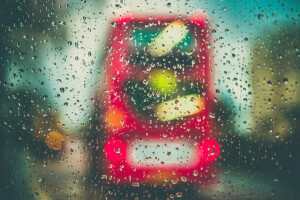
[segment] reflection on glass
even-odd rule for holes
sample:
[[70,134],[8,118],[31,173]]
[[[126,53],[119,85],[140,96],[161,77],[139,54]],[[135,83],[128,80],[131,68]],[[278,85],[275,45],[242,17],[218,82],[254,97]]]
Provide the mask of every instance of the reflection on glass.
[[151,43],[148,48],[148,50],[153,57],[161,57],[166,55],[170,53],[175,46],[183,40],[186,36],[188,32],[188,30],[184,23],[180,21],[175,21],[171,23],[158,34]]
[[162,121],[168,121],[183,117],[190,116],[198,113],[202,111],[204,107],[204,102],[203,98],[200,98],[199,95],[195,94],[190,94],[192,95],[187,95],[179,98],[160,103],[155,109],[158,118]]

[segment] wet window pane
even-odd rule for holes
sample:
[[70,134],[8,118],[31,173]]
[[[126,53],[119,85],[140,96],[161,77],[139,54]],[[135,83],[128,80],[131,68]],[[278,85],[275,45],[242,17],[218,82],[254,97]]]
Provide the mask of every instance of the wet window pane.
[[0,9],[0,45],[1,75],[0,79],[1,181],[1,196],[5,199],[206,199],[297,199],[299,182],[299,119],[300,114],[299,83],[300,72],[299,3],[295,1],[199,1],[195,0],[181,1],[151,1],[63,0],[59,1],[39,0],[11,1],[3,0]]

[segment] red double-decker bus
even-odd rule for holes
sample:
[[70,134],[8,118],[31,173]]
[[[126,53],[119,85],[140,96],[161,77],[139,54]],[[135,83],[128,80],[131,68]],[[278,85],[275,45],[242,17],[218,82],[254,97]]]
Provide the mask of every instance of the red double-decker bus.
[[99,91],[97,104],[100,111],[100,116],[103,127],[101,134],[105,144],[101,158],[100,165],[105,168],[105,176],[112,182],[116,183],[129,182],[137,184],[142,180],[144,184],[169,180],[178,183],[186,182],[205,184],[209,183],[214,179],[216,172],[214,161],[219,156],[220,148],[216,140],[215,122],[213,121],[215,105],[214,99],[213,74],[213,63],[211,30],[208,15],[200,11],[195,11],[188,16],[152,15],[133,14],[120,16],[112,22],[112,26],[105,51],[101,87]]

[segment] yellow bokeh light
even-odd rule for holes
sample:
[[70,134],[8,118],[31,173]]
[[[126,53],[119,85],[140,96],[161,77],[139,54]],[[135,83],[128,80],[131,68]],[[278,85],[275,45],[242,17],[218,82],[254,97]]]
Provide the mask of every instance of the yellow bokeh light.
[[162,69],[157,69],[150,73],[149,78],[148,76],[149,82],[149,86],[163,94],[169,94],[174,93],[177,87],[177,83],[178,81],[173,72],[168,70]]

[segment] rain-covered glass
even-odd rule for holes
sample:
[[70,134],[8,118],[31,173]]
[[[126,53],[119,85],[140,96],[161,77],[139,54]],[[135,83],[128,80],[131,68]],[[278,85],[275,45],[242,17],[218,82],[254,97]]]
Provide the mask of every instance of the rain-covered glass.
[[300,156],[299,158],[300,72],[299,2],[295,0],[285,1],[209,1],[187,0],[176,1],[102,0],[27,0],[17,1],[2,0],[0,8],[0,62],[0,127],[1,135],[0,146],[1,164],[0,183],[1,199],[163,199],[298,199]]

